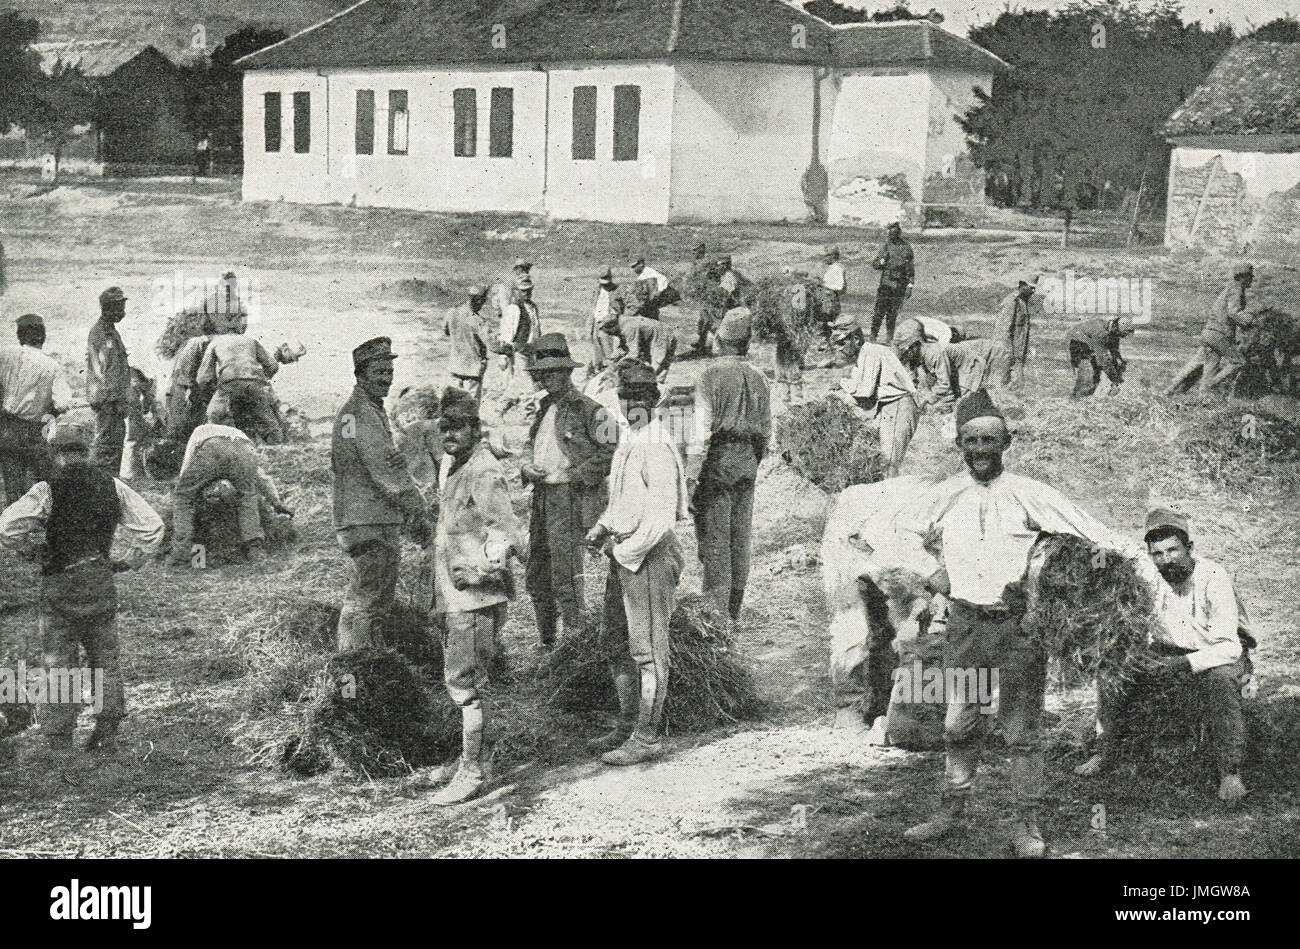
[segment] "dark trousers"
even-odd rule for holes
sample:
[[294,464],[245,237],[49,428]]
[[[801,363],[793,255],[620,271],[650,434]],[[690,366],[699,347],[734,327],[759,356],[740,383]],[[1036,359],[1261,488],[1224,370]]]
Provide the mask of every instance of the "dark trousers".
[[0,413],[0,474],[3,478],[7,504],[12,504],[20,498],[37,482],[50,478],[51,464],[49,453],[44,441],[41,421],[29,421],[10,415]]
[[375,645],[381,641],[382,624],[392,610],[401,561],[400,534],[393,528],[386,538],[366,541],[351,547],[348,551],[353,567],[352,581],[345,597],[338,625],[338,652]]
[[872,317],[871,338],[873,342],[878,341],[879,332],[883,323],[885,330],[885,343],[892,343],[894,335],[897,318],[904,304],[906,290],[905,286],[895,286],[882,283],[878,288]]
[[1096,391],[1101,375],[1101,370],[1097,360],[1090,347],[1083,343],[1072,340],[1069,343],[1069,359],[1075,375],[1074,387],[1072,397],[1077,399],[1090,396]]
[[107,471],[115,477],[119,474],[124,446],[128,406],[125,401],[117,401],[103,403],[94,407],[95,415],[95,432],[91,453],[93,463]]
[[1174,702],[1178,711],[1196,717],[1207,725],[1211,752],[1220,778],[1240,772],[1244,756],[1245,727],[1242,709],[1241,680],[1250,670],[1250,660],[1243,655],[1236,662],[1195,673],[1186,670],[1166,678],[1139,677],[1129,683],[1102,682],[1098,690],[1098,721],[1101,727],[1099,750],[1106,754],[1114,754],[1118,743],[1129,734],[1132,705],[1143,693],[1158,690]]
[[[116,721],[125,716],[125,699],[120,660],[120,647],[115,625],[117,597],[112,571],[105,558],[95,558],[45,578],[38,616],[45,670],[90,668],[93,680],[95,670],[102,670],[102,691],[96,698],[102,702],[96,721]],[[74,700],[54,703],[43,707],[40,714],[43,729],[52,737],[71,736],[82,704]],[[85,654],[85,665],[79,660],[82,649]]]
[[220,384],[207,409],[207,417],[209,421],[235,425],[251,437],[260,437],[266,444],[281,444],[284,440],[284,434],[273,390],[268,382],[257,380],[231,380]]
[[750,568],[752,523],[756,460],[752,442],[727,442],[711,448],[693,498],[694,518],[699,558],[703,569],[703,593],[711,598],[734,619],[740,614]]
[[557,617],[563,620],[567,632],[580,629],[584,607],[583,586],[583,530],[581,495],[576,484],[553,485],[538,483],[533,486],[530,517],[530,552],[525,577],[526,588],[533,602],[541,642],[549,644],[555,640]]

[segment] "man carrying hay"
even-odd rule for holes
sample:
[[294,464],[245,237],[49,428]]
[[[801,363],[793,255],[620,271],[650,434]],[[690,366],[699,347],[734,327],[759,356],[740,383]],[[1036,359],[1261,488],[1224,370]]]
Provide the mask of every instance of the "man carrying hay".
[[[1012,439],[1002,414],[983,389],[960,400],[956,409],[957,443],[968,470],[939,483],[923,494],[917,508],[899,520],[899,526],[939,558],[927,583],[934,593],[951,597],[944,662],[947,671],[998,670],[1000,682],[997,716],[1011,759],[1010,775],[1018,812],[1012,844],[1017,857],[1041,857],[1046,850],[1038,824],[1038,808],[1044,788],[1044,762],[1039,733],[1044,700],[1046,656],[1043,648],[1020,631],[1026,605],[1024,585],[1033,544],[1043,532],[1075,535],[1102,548],[1121,552],[1133,547],[1046,484],[1004,471],[1002,458]],[[963,688],[948,696],[944,728],[946,754],[942,808],[934,817],[906,831],[907,839],[930,842],[961,828],[991,715]]]
[[1245,361],[1238,344],[1238,329],[1250,329],[1254,324],[1254,316],[1247,308],[1247,292],[1254,282],[1253,265],[1244,261],[1234,268],[1231,283],[1217,296],[1200,337],[1200,348],[1197,354],[1186,363],[1166,392],[1167,397],[1189,390],[1199,374],[1200,379],[1199,390],[1202,398],[1207,397],[1214,387],[1234,376],[1244,367]]
[[132,400],[128,353],[116,326],[126,317],[126,296],[119,287],[110,287],[101,293],[99,299],[101,315],[88,334],[87,349],[87,401],[95,413],[95,433],[92,455],[96,463],[115,476],[120,471],[126,433],[126,421]]
[[753,326],[748,308],[731,309],[716,329],[717,356],[705,369],[696,383],[694,397],[694,437],[688,452],[686,471],[692,498],[699,557],[703,568],[703,592],[734,620],[739,617],[749,574],[754,491],[758,466],[767,451],[771,430],[770,396],[766,377],[746,360]]
[[389,337],[376,337],[355,348],[352,354],[357,385],[336,416],[332,432],[333,520],[340,543],[352,559],[353,577],[338,622],[338,648],[340,652],[373,645],[375,627],[392,609],[400,566],[402,528],[405,523],[429,545],[430,529],[426,506],[401,453],[394,444],[383,402],[392,384],[394,355]]
[[449,312],[444,319],[444,335],[449,339],[450,347],[448,369],[454,386],[470,393],[477,402],[481,401],[483,379],[487,366],[491,335],[484,309],[488,293],[486,286],[476,285],[469,289],[467,302]]
[[[126,711],[115,620],[117,601],[114,573],[137,566],[160,548],[165,530],[162,519],[133,489],[91,462],[87,437],[70,426],[57,428],[51,441],[55,470],[48,482],[43,480],[0,514],[0,540],[7,546],[38,547],[43,532],[44,550],[40,612],[43,660],[46,670],[80,669],[79,651],[85,649],[86,665],[103,675],[95,699],[102,703],[85,749],[114,752],[119,724]],[[42,708],[42,728],[51,749],[70,749],[81,697],[49,704]],[[117,527],[121,526],[129,536],[130,549],[125,560],[112,560],[110,553]]]
[[491,778],[492,746],[486,685],[496,654],[496,646],[514,588],[510,565],[511,554],[528,557],[500,465],[482,438],[477,403],[466,391],[449,387],[444,393],[439,423],[445,452],[439,479],[440,508],[434,547],[436,610],[444,615],[444,679],[449,696],[462,710],[462,751],[454,777],[431,800],[438,805],[453,805],[473,798]]
[[205,351],[197,376],[198,385],[215,387],[215,392],[207,409],[207,419],[214,422],[226,418],[232,419],[251,436],[259,437],[268,444],[281,444],[284,440],[284,433],[270,380],[278,373],[279,363],[258,341],[246,335],[247,317],[240,314],[233,326],[233,331],[214,336]]
[[619,393],[627,426],[621,435],[611,468],[609,505],[587,536],[587,543],[603,550],[610,560],[601,637],[610,659],[619,707],[619,722],[613,731],[590,744],[607,765],[629,765],[657,758],[662,754],[661,730],[669,676],[669,629],[675,603],[675,592],[685,562],[674,531],[676,523],[688,514],[688,495],[683,467],[671,437],[653,413],[660,396],[653,370],[632,360],[624,360],[619,369]]
[[43,320],[38,314],[24,314],[15,321],[18,345],[0,348],[0,473],[3,477],[7,504],[13,504],[36,483],[47,479],[50,461],[45,441],[45,427],[57,416],[72,407],[72,394],[61,366],[41,349],[47,337]]
[[1129,706],[1142,691],[1176,691],[1183,696],[1178,707],[1199,710],[1209,727],[1210,745],[1220,780],[1218,798],[1231,806],[1240,802],[1247,792],[1240,775],[1246,734],[1242,710],[1242,684],[1252,668],[1246,650],[1254,644],[1244,607],[1227,571],[1211,559],[1193,556],[1189,521],[1183,514],[1158,506],[1147,513],[1145,538],[1149,558],[1140,558],[1148,578],[1156,587],[1156,613],[1160,621],[1150,646],[1157,660],[1129,683],[1106,681],[1098,682],[1098,751],[1074,772],[1085,777],[1101,774],[1114,764],[1118,745],[1127,730]]
[[854,370],[848,378],[841,380],[840,390],[836,395],[878,426],[881,452],[888,460],[887,478],[899,475],[908,447],[917,427],[919,410],[915,386],[909,373],[889,346],[866,342],[860,350]]
[[1072,396],[1075,399],[1090,397],[1096,390],[1103,371],[1110,380],[1111,384],[1108,394],[1115,395],[1122,384],[1126,362],[1119,350],[1121,340],[1135,332],[1132,318],[1118,316],[1108,319],[1094,318],[1081,321],[1071,328],[1068,340],[1068,356],[1076,376]]
[[893,342],[896,321],[906,299],[910,297],[915,279],[914,256],[910,243],[904,239],[901,224],[895,220],[888,225],[886,241],[873,261],[873,267],[881,272],[871,325],[871,342],[878,342],[882,325],[885,331],[885,345]]
[[584,535],[606,506],[605,482],[617,440],[617,425],[602,406],[580,393],[572,384],[572,372],[579,364],[571,358],[567,341],[561,333],[547,333],[538,340],[535,361],[529,371],[545,392],[520,459],[520,475],[532,488],[529,533],[530,556],[525,582],[534,606],[540,640],[544,649],[554,645],[559,622],[567,634],[580,630],[585,605],[582,587]]

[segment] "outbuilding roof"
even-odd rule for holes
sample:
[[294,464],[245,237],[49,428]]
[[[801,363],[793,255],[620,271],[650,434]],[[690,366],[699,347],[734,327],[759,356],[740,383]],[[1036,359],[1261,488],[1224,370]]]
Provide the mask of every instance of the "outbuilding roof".
[[1293,44],[1246,41],[1233,46],[1165,124],[1164,134],[1171,137],[1197,135],[1250,134],[1300,134],[1300,43]]

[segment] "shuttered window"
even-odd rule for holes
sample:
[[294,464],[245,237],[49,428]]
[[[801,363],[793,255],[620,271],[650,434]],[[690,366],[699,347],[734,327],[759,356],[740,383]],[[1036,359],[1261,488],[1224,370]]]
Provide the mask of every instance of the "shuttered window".
[[375,107],[375,95],[373,90],[356,90],[356,101],[355,153],[359,155],[369,155],[374,153]]
[[614,89],[613,157],[615,161],[637,161],[639,150],[639,120],[641,100],[640,87],[635,85],[617,85]]
[[294,152],[301,154],[310,152],[310,92],[294,92],[293,97],[293,126]]
[[477,141],[477,117],[476,90],[471,88],[454,89],[453,96],[454,130],[454,155],[458,157],[475,157]]
[[572,159],[577,160],[594,160],[596,156],[596,121],[597,91],[595,86],[580,86],[573,89],[572,118]]
[[490,115],[490,149],[489,153],[491,157],[512,157],[513,147],[513,88],[497,87],[491,90]]
[[277,92],[266,92],[264,96],[264,139],[266,152],[280,152],[282,145],[282,111],[281,94]]
[[388,154],[393,155],[406,155],[408,151],[409,115],[407,90],[390,90],[388,102]]

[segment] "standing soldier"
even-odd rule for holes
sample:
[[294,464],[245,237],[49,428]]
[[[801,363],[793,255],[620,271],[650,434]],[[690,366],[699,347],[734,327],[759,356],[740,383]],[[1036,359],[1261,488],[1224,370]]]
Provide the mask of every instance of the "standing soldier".
[[[86,436],[67,425],[56,430],[50,443],[54,453],[54,472],[49,481],[39,482],[0,515],[0,541],[30,549],[40,545],[42,527],[44,544],[43,578],[39,613],[44,663],[47,669],[80,669],[79,648],[86,652],[86,666],[103,673],[96,699],[103,703],[86,748],[111,753],[116,750],[116,733],[126,710],[115,621],[117,600],[114,572],[137,566],[161,546],[165,528],[162,519],[134,490],[101,468],[91,464]],[[62,701],[49,706],[41,727],[52,749],[70,748],[79,705]],[[118,525],[130,534],[130,548],[125,561],[111,560],[110,551]]]
[[889,224],[886,241],[873,262],[874,269],[882,271],[872,318],[871,341],[878,342],[882,323],[885,331],[885,345],[892,343],[897,318],[905,300],[911,295],[915,277],[913,249],[903,237],[901,225],[896,221]]
[[126,432],[126,422],[132,400],[131,383],[127,351],[116,326],[125,318],[127,297],[119,287],[109,287],[99,297],[101,316],[89,331],[87,354],[87,401],[95,413],[95,433],[92,454],[95,463],[115,476],[120,470]]
[[663,751],[660,735],[669,677],[670,623],[684,560],[675,532],[676,523],[688,515],[688,493],[681,459],[668,433],[653,414],[660,397],[653,370],[632,359],[619,365],[619,394],[626,423],[612,462],[608,506],[586,538],[589,545],[602,549],[609,558],[610,570],[606,586],[602,644],[610,662],[619,706],[619,722],[613,731],[591,742],[590,749],[609,765],[630,765],[660,757]]
[[[938,552],[924,569],[929,589],[941,599],[951,597],[943,667],[961,671],[1000,670],[997,718],[1011,759],[1010,778],[1018,812],[1012,843],[1016,857],[1040,858],[1046,849],[1038,825],[1038,809],[1044,789],[1044,763],[1040,732],[1044,698],[1046,658],[1042,645],[1030,641],[1020,630],[1026,604],[1025,585],[1031,550],[1042,532],[1068,534],[1125,555],[1141,552],[1044,483],[1003,471],[1003,456],[1012,439],[1003,416],[983,389],[963,398],[956,408],[957,444],[968,470],[935,485],[898,522],[916,547]],[[966,688],[949,695],[945,720],[945,771],[942,809],[933,818],[906,831],[906,838],[919,841],[937,840],[961,827],[979,763],[984,736],[993,717]]]
[[376,621],[387,615],[393,603],[401,556],[401,528],[407,523],[428,547],[430,529],[425,503],[406,466],[405,460],[394,444],[384,402],[393,380],[391,339],[377,336],[352,350],[356,387],[336,416],[332,434],[333,518],[340,543],[352,559],[353,578],[338,622],[338,647],[340,652],[373,645]]
[[838,318],[841,312],[842,299],[847,291],[847,277],[839,249],[832,246],[824,257],[826,266],[820,286],[821,291],[818,295],[821,319],[828,326]]
[[718,355],[704,370],[695,387],[694,415],[695,435],[688,458],[688,483],[692,488],[698,550],[703,570],[703,591],[735,620],[740,614],[749,571],[753,501],[758,465],[766,453],[771,428],[769,387],[765,375],[746,361],[751,332],[751,314],[746,308],[736,308],[725,315],[716,332]]
[[572,386],[572,371],[578,364],[571,359],[567,342],[561,333],[544,334],[537,343],[537,360],[529,370],[545,392],[521,456],[520,471],[524,483],[532,485],[529,536],[530,555],[525,582],[534,606],[541,645],[548,649],[556,640],[558,618],[566,634],[575,634],[582,628],[584,604],[582,585],[584,535],[604,509],[606,498],[605,484],[617,438],[617,425],[604,408]]
[[1110,395],[1115,395],[1122,382],[1126,363],[1119,350],[1121,340],[1134,332],[1133,321],[1127,317],[1114,317],[1110,319],[1093,318],[1081,321],[1071,328],[1068,341],[1068,356],[1075,375],[1072,398],[1077,399],[1093,395],[1096,390],[1103,372],[1111,380]]
[[466,303],[448,312],[444,321],[444,335],[450,340],[449,369],[453,386],[470,393],[477,405],[481,403],[483,378],[487,365],[487,356],[491,334],[484,309],[488,291],[480,284],[469,289]]
[[618,286],[613,279],[611,268],[605,266],[599,274],[590,333],[590,339],[593,355],[589,368],[589,375],[594,376],[618,358],[619,340],[617,334],[608,333],[604,328],[610,321],[612,314],[612,306]]
[[7,504],[13,504],[36,483],[47,479],[50,465],[44,430],[47,423],[70,407],[72,395],[62,369],[56,361],[42,351],[46,336],[43,319],[37,314],[26,314],[16,319],[18,345],[0,348],[0,473],[3,477]]
[[1206,397],[1212,388],[1236,374],[1246,364],[1237,344],[1238,330],[1254,327],[1254,315],[1246,310],[1247,291],[1253,283],[1254,275],[1252,263],[1244,262],[1234,268],[1231,283],[1217,296],[1200,338],[1200,350],[1181,370],[1166,394],[1171,396],[1190,389],[1198,371],[1200,372],[1200,394]]
[[912,376],[899,360],[891,347],[865,341],[862,346],[852,373],[840,383],[841,391],[836,395],[859,411],[866,419],[875,421],[879,432],[880,451],[887,460],[887,477],[897,477],[918,423],[919,408]]
[[535,390],[526,370],[533,358],[533,347],[541,333],[539,313],[531,298],[533,284],[526,272],[517,277],[509,293],[499,291],[501,317],[499,327],[497,344],[494,348],[501,356],[500,364],[504,379],[505,394],[502,408],[503,412],[518,403],[524,394],[531,395]]
[[501,468],[482,437],[477,404],[466,391],[450,387],[444,393],[439,421],[445,454],[439,472],[440,515],[437,522],[434,555],[436,610],[445,617],[443,638],[444,680],[449,696],[462,710],[462,749],[457,769],[450,782],[433,796],[434,805],[458,804],[477,795],[491,778],[492,747],[486,686],[495,660],[498,639],[514,589],[510,565],[511,554],[527,556]]
[[256,340],[246,335],[247,317],[238,317],[234,325],[234,331],[213,337],[205,351],[197,377],[197,384],[201,386],[215,386],[216,391],[207,409],[208,421],[220,421],[228,418],[251,435],[261,437],[267,444],[279,444],[285,440],[270,381],[278,371],[280,363]]
[[1019,280],[1017,289],[1006,295],[1000,303],[994,326],[993,340],[999,359],[999,381],[1002,387],[1013,386],[1018,389],[1023,385],[1024,371],[1029,351],[1031,300],[1036,290],[1036,280],[1023,279]]

